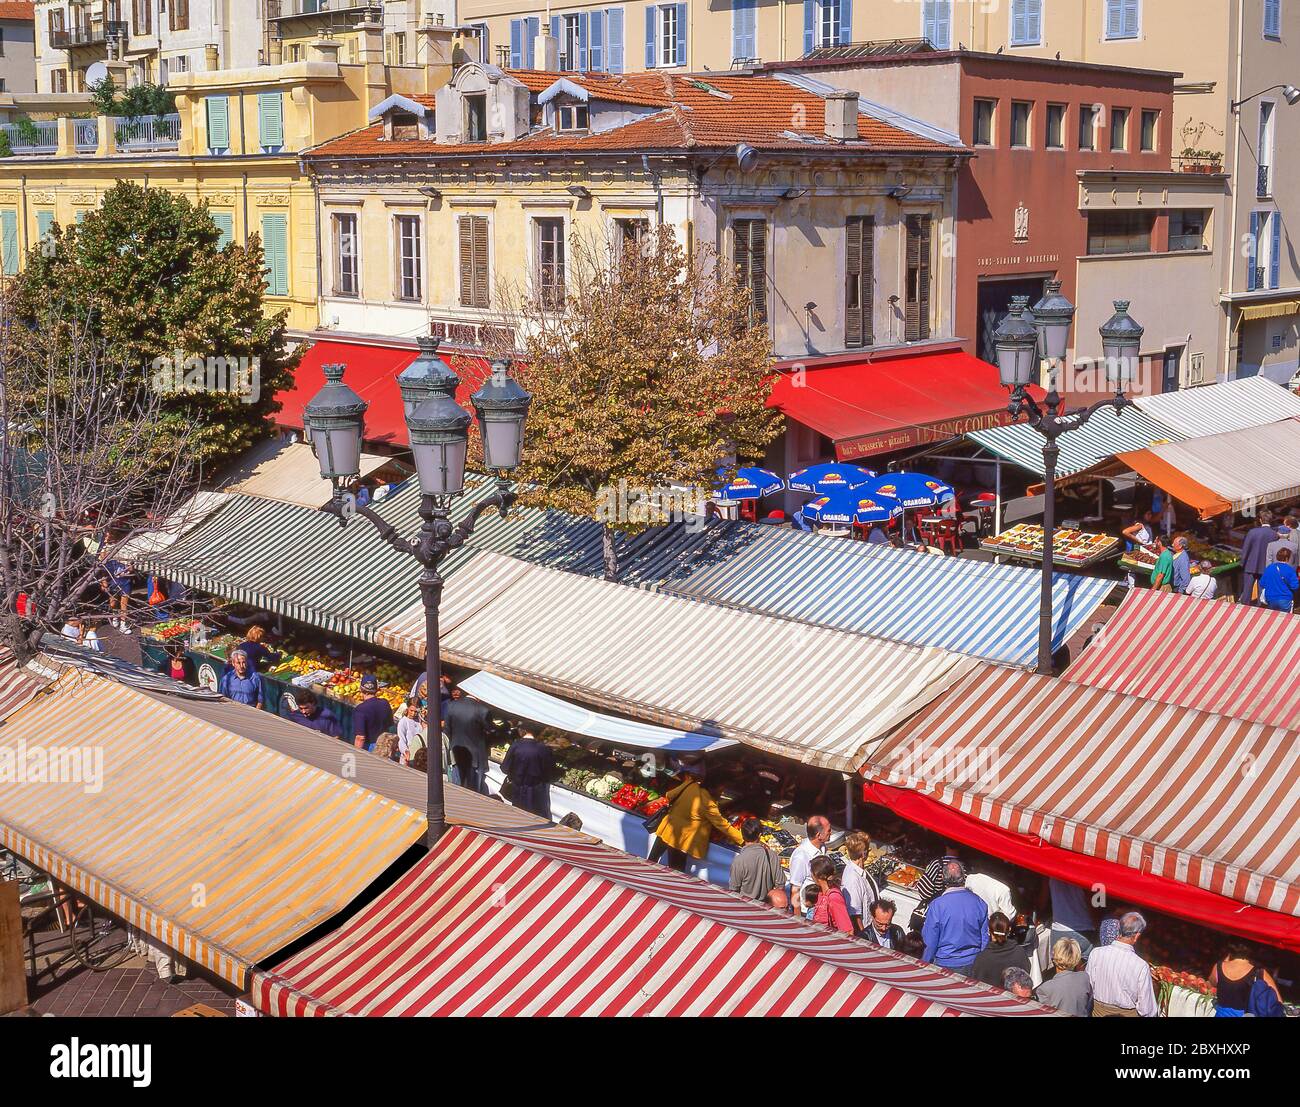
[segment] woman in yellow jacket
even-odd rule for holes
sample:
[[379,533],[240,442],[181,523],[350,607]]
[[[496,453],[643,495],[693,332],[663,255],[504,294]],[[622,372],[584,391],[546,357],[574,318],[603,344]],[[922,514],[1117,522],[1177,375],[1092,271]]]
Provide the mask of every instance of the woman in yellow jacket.
[[668,812],[657,828],[648,859],[654,864],[667,852],[667,866],[685,872],[688,857],[701,860],[707,852],[712,828],[738,846],[743,844],[742,834],[722,816],[715,801],[703,785],[703,769],[695,764],[683,765],[683,782],[665,794],[669,802]]

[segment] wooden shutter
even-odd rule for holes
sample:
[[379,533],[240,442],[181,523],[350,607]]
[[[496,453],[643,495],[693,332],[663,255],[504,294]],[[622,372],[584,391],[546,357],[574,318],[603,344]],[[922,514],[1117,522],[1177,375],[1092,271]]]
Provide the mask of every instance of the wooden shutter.
[[907,217],[906,262],[908,277],[905,310],[905,340],[910,341],[922,340],[930,337],[931,236],[932,220],[930,216],[912,215]]
[[485,309],[489,307],[488,264],[488,223],[486,217],[476,216],[472,218],[473,228],[473,268],[474,274],[473,287],[474,307]]
[[227,150],[230,145],[228,101],[227,96],[210,96],[205,99],[207,118],[207,145],[210,150]]
[[848,218],[846,226],[846,250],[845,345],[850,348],[870,346],[874,340],[872,325],[874,311],[873,296],[874,270],[874,218],[856,216]]
[[287,216],[283,214],[267,214],[262,216],[262,230],[264,257],[266,267],[267,293],[274,296],[283,296],[288,294],[288,283]]
[[43,210],[36,213],[38,239],[44,240],[50,232],[54,221],[54,211]]
[[280,147],[284,144],[282,94],[278,92],[266,92],[258,94],[259,132],[260,145],[264,148]]
[[459,287],[459,301],[462,306],[472,306],[473,282],[472,217],[463,215],[458,221]]
[[733,222],[733,257],[739,282],[750,294],[750,322],[758,323],[766,321],[766,276],[765,221],[760,219],[741,219]]
[[6,210],[0,213],[0,253],[2,257],[3,275],[8,276],[15,276],[19,269],[18,224],[16,211]]
[[622,73],[624,68],[624,13],[621,7],[606,9],[607,47],[606,68],[609,73]]
[[1271,231],[1271,240],[1269,274],[1269,289],[1276,289],[1280,287],[1280,271],[1282,247],[1282,222],[1280,212],[1271,213],[1269,220]]
[[488,268],[488,229],[487,218],[480,216],[461,216],[458,223],[459,281],[459,299],[462,306],[484,308],[489,307]]
[[228,211],[210,212],[210,216],[219,233],[217,245],[218,249],[222,249],[233,241],[233,213]]

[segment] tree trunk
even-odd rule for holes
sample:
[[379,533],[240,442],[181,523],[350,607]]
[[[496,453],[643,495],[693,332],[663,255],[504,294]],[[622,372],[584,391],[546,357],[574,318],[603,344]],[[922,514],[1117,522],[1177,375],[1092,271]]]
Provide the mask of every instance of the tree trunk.
[[620,570],[618,560],[618,552],[615,544],[614,531],[609,526],[605,526],[602,531],[602,547],[605,570],[605,579],[609,581],[618,581]]

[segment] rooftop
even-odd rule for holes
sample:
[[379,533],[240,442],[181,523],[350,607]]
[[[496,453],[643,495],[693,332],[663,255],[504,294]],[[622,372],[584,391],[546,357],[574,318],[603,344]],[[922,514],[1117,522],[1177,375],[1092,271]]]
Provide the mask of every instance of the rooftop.
[[0,0],[0,21],[9,21],[34,22],[35,16],[35,4],[31,2],[7,2],[7,0]]

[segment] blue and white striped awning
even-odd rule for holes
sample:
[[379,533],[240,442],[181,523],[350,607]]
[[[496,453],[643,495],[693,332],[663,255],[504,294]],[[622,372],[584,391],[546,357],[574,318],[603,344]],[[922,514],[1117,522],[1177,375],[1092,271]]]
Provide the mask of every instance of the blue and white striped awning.
[[[814,535],[784,535],[754,544],[720,564],[699,570],[680,583],[663,586],[663,592],[913,645],[938,647],[1009,665],[1030,666],[1036,662],[1040,587],[1039,571],[965,558],[945,558],[864,543],[837,541]],[[1115,581],[1057,573],[1053,591],[1054,649],[1060,646],[1091,616],[1115,586]]]
[[[1085,424],[1063,434],[1058,440],[1060,452],[1056,475],[1067,476],[1089,468],[1117,453],[1145,448],[1157,442],[1181,441],[1184,436],[1156,421],[1136,408],[1127,408],[1121,415],[1107,408],[1099,411]],[[1045,438],[1024,422],[967,433],[966,437],[1000,457],[1010,461],[1040,477],[1044,475],[1043,450]]]

